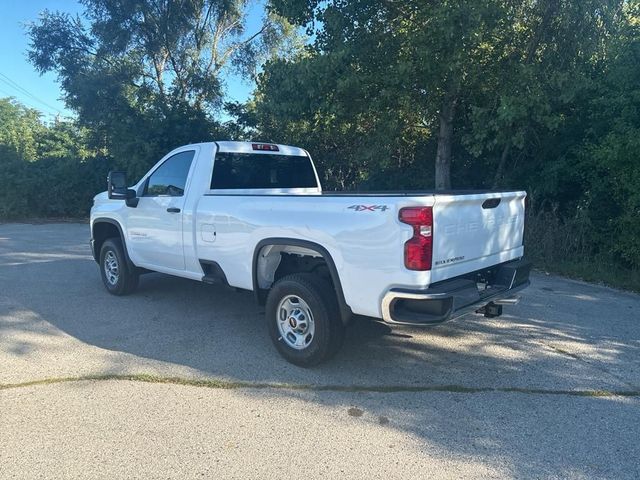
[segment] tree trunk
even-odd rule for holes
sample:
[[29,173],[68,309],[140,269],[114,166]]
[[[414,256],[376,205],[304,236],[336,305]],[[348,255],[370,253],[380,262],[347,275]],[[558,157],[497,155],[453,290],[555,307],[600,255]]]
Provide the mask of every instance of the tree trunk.
[[437,150],[435,164],[435,186],[436,190],[451,189],[451,180],[450,176],[452,152],[453,132],[453,122],[455,109],[457,101],[456,96],[447,96],[444,100],[439,116],[439,130],[437,138]]
[[504,175],[504,171],[506,166],[506,162],[508,158],[510,152],[511,144],[509,141],[504,147],[501,156],[500,160],[494,179],[492,188],[496,189],[501,182]]

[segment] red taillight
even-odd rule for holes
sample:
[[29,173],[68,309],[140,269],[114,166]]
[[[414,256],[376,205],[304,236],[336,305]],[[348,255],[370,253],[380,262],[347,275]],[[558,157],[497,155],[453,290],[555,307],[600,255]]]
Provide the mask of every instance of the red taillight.
[[433,216],[432,207],[409,207],[400,209],[399,216],[399,221],[413,226],[413,237],[406,242],[404,246],[404,255],[405,267],[410,270],[424,271],[431,269],[432,263],[433,231]]
[[254,144],[256,143],[252,144],[252,148],[253,150],[264,151],[279,151],[279,149],[277,145],[269,144]]

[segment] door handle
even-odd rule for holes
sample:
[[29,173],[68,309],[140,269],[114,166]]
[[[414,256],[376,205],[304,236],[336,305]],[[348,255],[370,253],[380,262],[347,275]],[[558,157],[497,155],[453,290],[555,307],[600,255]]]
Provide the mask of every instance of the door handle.
[[501,198],[491,198],[493,199],[488,199],[483,202],[482,204],[482,208],[485,209],[489,209],[496,208],[501,202]]
[[178,213],[182,210],[180,208],[170,207],[171,208],[167,208],[167,212],[172,213]]

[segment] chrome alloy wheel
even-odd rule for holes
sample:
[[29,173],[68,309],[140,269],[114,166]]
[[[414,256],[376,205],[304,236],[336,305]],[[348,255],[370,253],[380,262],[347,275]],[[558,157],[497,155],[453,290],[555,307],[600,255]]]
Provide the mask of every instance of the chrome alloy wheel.
[[297,350],[301,350],[307,347],[313,339],[315,332],[315,326],[311,310],[307,303],[300,297],[293,295],[287,295],[280,301],[277,311],[277,323],[280,335],[287,345]]
[[109,250],[105,255],[104,260],[104,269],[107,280],[110,285],[116,285],[118,281],[119,277],[119,269],[117,257],[113,251]]

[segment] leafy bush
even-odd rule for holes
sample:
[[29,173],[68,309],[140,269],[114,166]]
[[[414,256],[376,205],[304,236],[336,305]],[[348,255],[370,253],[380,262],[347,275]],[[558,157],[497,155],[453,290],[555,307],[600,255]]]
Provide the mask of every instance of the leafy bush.
[[[1,187],[0,192],[0,219],[8,220],[35,217],[88,217],[94,195],[106,189],[106,178],[112,164],[110,159],[102,157],[95,157],[84,160],[72,158],[47,158],[34,162],[25,162],[7,155],[0,162]],[[7,154],[0,149],[0,155]]]

